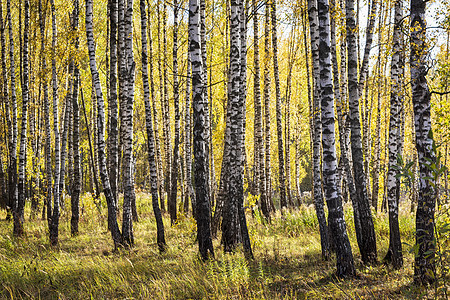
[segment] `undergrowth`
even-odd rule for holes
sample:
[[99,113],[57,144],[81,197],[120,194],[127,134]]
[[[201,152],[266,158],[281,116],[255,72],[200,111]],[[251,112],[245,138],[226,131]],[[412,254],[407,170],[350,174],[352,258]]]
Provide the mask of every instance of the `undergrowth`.
[[[355,279],[340,281],[333,276],[335,260],[322,261],[317,221],[313,207],[305,207],[273,216],[272,224],[264,224],[258,216],[253,217],[248,213],[248,220],[255,260],[247,261],[240,250],[232,254],[223,254],[219,240],[214,241],[216,258],[208,262],[199,261],[195,224],[192,218],[181,215],[177,224],[171,228],[167,215],[164,219],[166,228],[167,252],[160,254],[156,243],[156,227],[152,213],[150,197],[140,192],[137,199],[140,222],[134,224],[136,245],[130,250],[113,252],[110,234],[106,229],[106,209],[95,204],[89,194],[83,196],[81,205],[80,234],[75,237],[70,237],[70,200],[66,199],[60,226],[60,244],[56,249],[49,246],[46,221],[40,219],[26,220],[25,226],[26,236],[22,238],[12,238],[12,223],[5,221],[5,212],[0,213],[0,298],[9,299],[125,299],[368,299],[413,299],[433,296],[431,288],[412,286],[413,264],[413,255],[404,247],[405,264],[403,269],[395,271],[384,265],[368,266],[362,265],[356,243],[351,208],[346,206],[346,218],[358,275]],[[381,261],[388,247],[389,229],[386,213],[378,213],[374,219],[377,235],[378,254]],[[400,227],[403,243],[414,244],[414,220],[408,209],[400,211]]]

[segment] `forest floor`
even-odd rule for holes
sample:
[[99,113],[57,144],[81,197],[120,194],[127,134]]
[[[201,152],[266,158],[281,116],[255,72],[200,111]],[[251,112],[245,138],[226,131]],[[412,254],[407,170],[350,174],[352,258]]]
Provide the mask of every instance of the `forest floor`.
[[[248,215],[249,227],[255,259],[247,262],[240,249],[233,254],[224,254],[220,246],[220,238],[214,241],[215,259],[205,263],[199,260],[195,224],[191,218],[180,216],[178,224],[171,228],[169,218],[164,217],[168,250],[160,255],[156,245],[156,229],[149,196],[140,192],[137,199],[140,221],[134,224],[135,245],[131,250],[112,252],[112,239],[106,228],[106,208],[101,208],[101,215],[88,195],[82,196],[82,214],[80,222],[80,234],[74,238],[70,235],[70,200],[66,198],[66,208],[62,215],[60,226],[60,245],[56,249],[49,246],[46,221],[39,219],[29,221],[29,212],[25,223],[26,237],[12,238],[12,223],[5,221],[5,211],[0,212],[0,298],[11,299],[174,299],[411,299],[434,298],[434,286],[419,288],[413,285],[413,255],[410,250],[414,240],[414,216],[405,208],[401,210],[400,225],[405,261],[403,269],[396,271],[382,264],[374,266],[363,266],[356,243],[350,206],[346,208],[346,218],[357,270],[357,278],[338,281],[334,276],[335,260],[322,261],[317,220],[312,206],[286,213],[283,218],[279,215],[275,216],[270,225],[264,225],[257,216]],[[381,261],[388,247],[389,233],[386,213],[378,213],[375,219],[379,260]],[[446,283],[439,281],[440,286]]]

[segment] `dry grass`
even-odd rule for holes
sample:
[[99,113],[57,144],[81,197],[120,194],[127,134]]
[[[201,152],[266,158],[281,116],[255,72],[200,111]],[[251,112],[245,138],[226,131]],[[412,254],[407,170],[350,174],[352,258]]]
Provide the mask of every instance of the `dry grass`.
[[[249,217],[249,226],[255,254],[255,261],[246,261],[240,251],[230,255],[224,255],[218,240],[214,241],[217,258],[205,263],[199,261],[195,236],[195,225],[192,219],[180,216],[180,222],[174,227],[169,227],[169,220],[165,218],[168,252],[160,254],[155,243],[156,228],[151,210],[149,197],[145,194],[138,194],[140,222],[134,225],[136,246],[130,251],[112,252],[112,240],[106,229],[106,209],[102,209],[103,216],[99,216],[91,198],[87,194],[83,198],[83,214],[80,224],[80,236],[70,237],[69,208],[62,216],[60,232],[60,246],[54,249],[49,246],[47,235],[46,222],[41,220],[27,221],[25,225],[26,237],[18,239],[11,236],[12,224],[4,220],[4,211],[0,215],[0,298],[67,299],[284,299],[413,299],[431,296],[431,291],[411,285],[413,257],[405,245],[405,267],[397,272],[383,265],[369,267],[361,265],[355,240],[350,209],[346,213],[353,250],[359,275],[355,279],[340,281],[333,277],[334,261],[321,261],[317,221],[312,208],[306,208],[275,217],[271,225],[264,225],[255,218]],[[387,217],[383,214],[377,214],[376,225],[379,260],[383,258],[388,245],[388,232]],[[412,245],[414,222],[411,216],[404,211],[401,215],[401,230],[404,241]]]

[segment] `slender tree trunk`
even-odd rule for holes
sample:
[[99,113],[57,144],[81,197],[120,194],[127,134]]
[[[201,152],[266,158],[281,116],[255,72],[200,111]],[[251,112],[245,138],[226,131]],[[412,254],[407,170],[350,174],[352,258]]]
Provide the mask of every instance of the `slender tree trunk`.
[[435,281],[436,268],[434,259],[435,253],[434,228],[435,224],[434,217],[436,202],[436,191],[434,187],[435,179],[433,179],[432,170],[429,165],[435,162],[436,158],[433,146],[433,140],[430,115],[431,104],[430,106],[431,94],[427,83],[426,76],[428,69],[426,65],[427,60],[428,48],[426,41],[426,22],[425,17],[426,1],[422,0],[411,0],[410,4],[411,36],[410,64],[412,96],[412,100],[414,108],[414,118],[416,137],[416,146],[418,155],[419,169],[419,193],[416,216],[416,243],[418,246],[418,250],[415,260],[414,274],[415,282],[423,284]]
[[47,207],[47,218],[49,228],[51,223],[51,215],[48,213],[52,211],[51,207],[52,207],[51,199],[52,201],[52,173],[51,144],[50,105],[48,97],[48,87],[47,78],[44,74],[47,74],[47,64],[45,54],[45,15],[42,6],[42,1],[40,0],[39,3],[39,20],[41,40],[41,69],[43,73],[43,78],[44,108],[44,116],[45,138],[45,165],[46,181],[45,179],[46,190],[45,207]]
[[191,136],[192,131],[191,122],[191,92],[190,88],[191,78],[191,64],[189,51],[188,50],[187,59],[186,95],[185,112],[185,158],[186,170],[185,174],[188,193],[186,193],[186,196],[184,208],[186,213],[188,212],[189,208],[189,199],[191,200],[193,209],[192,213],[195,219],[195,193],[194,188],[192,184],[192,159]]
[[23,53],[23,71],[22,78],[23,76],[22,89],[22,113],[21,132],[19,154],[18,187],[17,185],[18,193],[18,198],[17,205],[14,205],[15,209],[14,214],[14,227],[13,231],[15,236],[22,236],[24,232],[23,224],[24,220],[24,212],[26,193],[26,164],[28,116],[29,86],[29,63],[28,59],[29,21],[30,17],[29,6],[29,1],[25,0],[24,11],[25,16],[24,25],[24,36],[23,47],[21,50]]
[[318,0],[319,40],[320,85],[321,93],[322,138],[323,150],[323,166],[324,192],[329,212],[329,223],[335,246],[337,261],[337,275],[340,277],[355,276],[355,270],[352,252],[349,240],[347,234],[337,177],[337,163],[335,146],[334,107],[333,86],[331,72],[331,59],[329,21],[329,9],[327,0]]
[[[158,197],[158,177],[156,165],[155,150],[155,138],[153,128],[152,113],[149,96],[150,96],[148,77],[147,43],[147,15],[145,7],[145,0],[140,0],[141,26],[142,59],[142,75],[144,91],[144,98],[146,117],[147,140],[151,190],[152,198],[152,205],[157,227],[157,242],[160,252],[164,251],[166,246],[164,228],[161,211],[160,212]],[[154,93],[153,80],[151,86],[152,91],[151,96],[154,97]],[[150,76],[154,75],[152,65],[150,68]],[[152,50],[150,46],[150,58],[152,58]],[[151,37],[150,39],[150,43],[151,45]]]
[[13,125],[11,123],[10,109],[9,102],[8,84],[6,64],[6,53],[7,51],[6,46],[5,31],[6,27],[7,19],[3,19],[3,10],[2,3],[0,3],[0,27],[1,49],[2,78],[2,90],[1,90],[4,107],[5,116],[7,129],[7,134],[5,131],[5,151],[8,155],[7,162],[8,162],[6,178],[3,179],[6,180],[2,183],[7,186],[3,186],[3,190],[4,194],[0,203],[7,211],[7,219],[10,212],[11,206],[9,200],[12,198],[9,194],[9,183],[11,182],[10,173],[10,161],[11,153],[9,153],[11,149]]
[[168,87],[169,89],[168,74],[168,66],[167,43],[167,5],[166,1],[163,1],[163,15],[162,19],[163,23],[163,80],[164,97],[162,99],[163,125],[164,129],[163,133],[164,143],[164,147],[166,164],[165,175],[164,174],[165,189],[167,196],[168,202],[170,201],[171,185],[171,181],[172,159],[171,155],[172,151],[171,144],[170,116],[169,96]]
[[282,123],[281,95],[281,89],[279,77],[278,57],[277,36],[277,27],[276,4],[276,0],[272,0],[271,5],[272,36],[273,58],[274,69],[274,73],[276,96],[276,114],[277,132],[278,154],[279,173],[280,193],[280,208],[282,209],[287,207],[286,194],[285,174],[283,142]]
[[[208,91],[206,87],[208,86],[207,50],[206,45],[206,0],[200,0],[200,34],[201,52],[203,68],[203,81],[205,85],[204,95],[205,99],[208,99]],[[213,183],[214,178],[213,175],[214,171],[213,160],[212,146],[211,125],[211,118],[209,104],[205,109],[206,118],[207,134],[207,156],[209,167],[210,172],[209,177],[209,184],[210,204],[212,208],[214,198]]]
[[271,174],[271,159],[270,155],[271,151],[271,134],[270,129],[271,125],[270,106],[270,61],[271,57],[270,56],[270,8],[268,2],[265,7],[265,18],[264,41],[264,94],[263,92],[265,123],[265,134],[264,138],[265,144],[265,189],[267,194],[266,196],[267,202],[269,206],[269,211],[275,211],[272,197]]
[[321,240],[322,258],[326,261],[330,255],[330,238],[324,208],[324,201],[323,197],[320,165],[321,155],[321,133],[322,131],[320,93],[321,90],[319,85],[320,81],[319,56],[319,26],[317,3],[315,0],[308,0],[308,9],[312,54],[313,70],[312,68],[313,80],[313,135],[313,192],[315,209],[319,224],[319,228]]
[[[127,0],[124,15],[124,52],[122,57],[119,57],[119,61],[122,59],[126,61],[118,63],[122,67],[119,72],[122,73],[119,77],[126,78],[126,85],[124,97],[119,100],[126,102],[122,105],[125,109],[121,115],[121,123],[123,127],[123,162],[122,169],[124,196],[123,207],[122,232],[124,244],[131,247],[134,243],[132,217],[132,203],[135,196],[134,190],[133,171],[133,113],[134,89],[135,63],[133,57],[133,47],[132,43],[133,33],[132,25],[133,9],[133,0]],[[119,15],[121,13],[119,8]]]
[[178,164],[179,156],[180,132],[180,123],[179,100],[178,64],[178,17],[179,5],[177,0],[174,0],[174,17],[173,40],[173,93],[174,97],[175,117],[175,135],[172,161],[171,180],[171,189],[169,203],[169,211],[172,225],[176,222],[177,218],[177,202],[178,176],[179,162]]
[[382,81],[381,76],[381,43],[382,39],[381,32],[381,26],[383,7],[381,3],[380,7],[379,22],[378,43],[379,47],[379,51],[377,61],[377,67],[378,71],[377,82],[378,87],[377,96],[377,105],[376,124],[376,128],[374,153],[374,157],[372,175],[373,184],[372,193],[372,199],[371,203],[376,213],[378,208],[379,184],[380,163],[381,141],[380,132],[381,134],[381,85]]
[[105,196],[108,208],[108,216],[109,225],[114,243],[115,248],[122,244],[122,237],[117,222],[115,205],[114,207],[115,200],[111,190],[107,168],[105,153],[104,124],[105,123],[104,108],[104,103],[95,57],[95,49],[93,31],[93,0],[86,0],[86,33],[89,56],[90,67],[92,76],[92,82],[95,89],[98,110],[97,108],[98,115],[97,118],[98,127],[97,125],[98,133],[98,153],[100,168],[100,174],[103,186],[103,192]]
[[[78,101],[78,94],[80,77],[78,64],[75,62],[74,69],[72,101],[73,117],[73,141],[72,145],[73,149],[73,180],[71,190],[71,208],[72,212],[71,223],[71,235],[77,235],[79,231],[78,227],[79,219],[79,202],[81,190],[81,168],[80,145],[80,112]],[[74,0],[74,6],[72,18],[73,18],[72,29],[74,33],[78,30],[79,16],[79,0]],[[74,43],[75,51],[78,51],[79,45],[79,39],[75,37]]]
[[354,0],[346,0],[346,17],[347,34],[348,76],[349,104],[349,120],[351,128],[351,143],[353,166],[357,199],[362,232],[361,233],[362,241],[360,245],[360,252],[364,263],[376,263],[377,260],[376,241],[375,233],[366,185],[366,181],[363,163],[363,155],[361,139],[361,128],[359,118],[359,91],[357,77],[357,59],[355,35],[356,24],[355,23]]
[[[118,106],[117,83],[117,46],[118,16],[118,4],[117,0],[109,0],[110,10],[110,38],[109,43],[110,57],[109,82],[108,105],[108,118],[109,122],[108,127],[109,130],[108,135],[108,164],[110,179],[111,189],[115,199],[118,200],[118,165],[119,161],[118,136]],[[115,204],[116,208],[117,204]]]
[[259,39],[257,9],[257,0],[252,0],[253,6],[253,22],[254,44],[254,89],[254,100],[255,112],[254,125],[255,155],[254,153],[255,162],[254,166],[255,172],[255,194],[260,195],[259,204],[261,210],[267,221],[270,220],[270,212],[267,201],[267,194],[265,182],[266,182],[264,164],[264,159],[263,130],[263,121],[261,97],[260,82],[260,69],[259,46]]
[[[14,43],[11,16],[10,0],[7,0],[7,17],[9,25],[9,47],[10,69],[10,97],[12,113],[12,138],[11,138],[9,154],[10,156],[9,162],[8,187],[9,185],[8,192],[10,199],[8,205],[11,212],[14,212],[17,201],[18,194],[17,185],[17,143],[18,131],[17,110],[16,87],[15,67],[14,54]],[[11,218],[10,214],[7,219]]]
[[72,87],[73,82],[71,80],[73,76],[73,61],[71,61],[68,68],[69,78],[69,82],[67,90],[69,91],[65,98],[65,110],[63,122],[63,127],[61,141],[61,155],[60,157],[61,161],[59,174],[60,178],[59,181],[60,189],[59,187],[60,195],[60,204],[64,210],[64,198],[65,182],[66,164],[67,150],[69,125],[70,121],[69,120],[72,115],[72,105],[71,94],[73,86]]
[[[165,199],[166,174],[164,170],[168,167],[163,166],[163,157],[159,140],[158,116],[156,109],[156,102],[154,102],[153,106],[155,122],[155,134],[156,148],[158,160],[159,172],[160,176],[159,177],[160,182],[159,186],[160,192],[160,204],[162,213],[166,212],[164,199]],[[157,25],[158,47],[158,62],[159,84],[159,96],[161,108],[162,119],[164,120],[165,116],[164,111],[165,107],[163,104],[164,99],[163,78],[163,73],[162,69],[163,63],[161,55],[162,51],[161,44],[161,20],[162,18],[160,10],[160,1],[157,1],[157,15],[158,21]],[[163,131],[164,151],[166,151],[165,146],[165,139],[166,141],[165,132],[165,121],[163,121]]]
[[189,49],[192,66],[193,107],[193,123],[194,127],[193,136],[194,164],[194,175],[196,198],[197,236],[199,244],[199,251],[203,259],[207,260],[210,256],[214,257],[214,251],[212,243],[210,225],[210,213],[209,190],[208,186],[209,182],[209,170],[206,147],[207,140],[205,140],[206,132],[207,127],[205,123],[206,118],[205,114],[206,112],[205,108],[208,104],[203,91],[205,84],[203,81],[203,69],[201,57],[200,38],[199,5],[199,0],[189,0]]
[[59,182],[60,178],[60,139],[58,115],[58,82],[56,66],[56,55],[57,35],[56,18],[54,0],[51,0],[52,22],[52,77],[53,99],[53,115],[55,143],[54,155],[55,157],[55,162],[53,202],[53,212],[48,206],[47,210],[51,217],[50,228],[50,243],[54,246],[58,244],[59,211],[60,199],[60,186]]
[[391,78],[392,82],[390,102],[389,142],[389,162],[387,178],[387,199],[389,210],[389,223],[390,241],[388,250],[385,259],[393,265],[396,269],[401,268],[403,264],[402,247],[400,236],[398,217],[398,210],[400,191],[400,181],[397,175],[398,173],[395,167],[397,163],[397,159],[399,154],[400,120],[401,109],[402,75],[405,63],[403,53],[404,49],[401,44],[403,9],[403,2],[400,0],[395,1],[395,13],[393,39],[393,54],[391,64]]

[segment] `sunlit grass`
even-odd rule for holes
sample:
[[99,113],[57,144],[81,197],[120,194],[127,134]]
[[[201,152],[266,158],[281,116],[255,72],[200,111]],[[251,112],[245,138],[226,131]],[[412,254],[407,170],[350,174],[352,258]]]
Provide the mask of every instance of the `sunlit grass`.
[[[61,220],[59,248],[51,248],[48,241],[46,221],[39,219],[31,221],[27,219],[25,224],[26,236],[20,239],[12,237],[12,223],[4,221],[5,213],[0,211],[0,298],[73,299],[114,299],[118,298],[155,299],[258,299],[307,298],[311,299],[330,298],[406,299],[419,297],[429,292],[411,286],[413,270],[413,254],[408,252],[408,247],[404,245],[405,265],[403,269],[395,271],[381,264],[369,267],[362,265],[355,240],[353,222],[350,207],[346,207],[346,217],[358,274],[357,279],[340,281],[332,277],[335,266],[334,259],[322,262],[317,221],[313,207],[306,207],[274,216],[272,225],[263,225],[259,218],[248,215],[249,227],[255,257],[255,261],[246,261],[241,251],[224,255],[218,239],[214,241],[216,258],[205,263],[198,259],[195,222],[181,215],[176,226],[170,227],[168,217],[164,219],[166,227],[166,237],[169,248],[166,253],[160,254],[156,244],[156,228],[148,195],[140,193],[137,200],[140,222],[134,225],[136,246],[128,251],[113,252],[110,234],[106,229],[106,209],[101,206],[101,216],[89,195],[83,196],[79,236],[70,237],[70,201],[66,199],[66,207]],[[389,232],[386,213],[378,213],[375,218],[379,259],[381,261],[388,246]],[[400,224],[403,241],[413,245],[414,217],[402,209]]]

